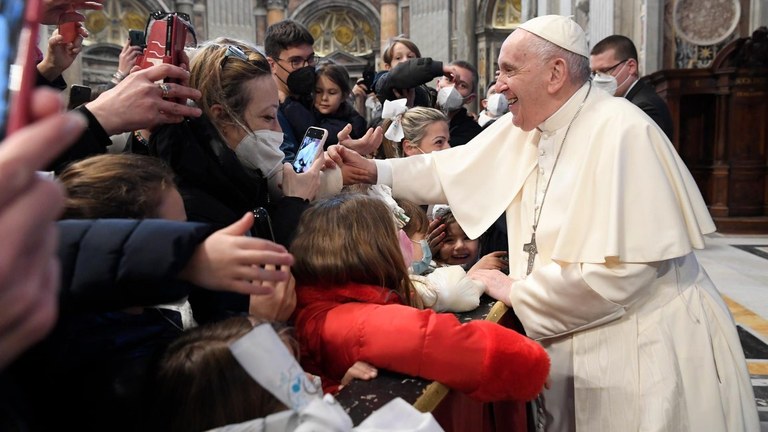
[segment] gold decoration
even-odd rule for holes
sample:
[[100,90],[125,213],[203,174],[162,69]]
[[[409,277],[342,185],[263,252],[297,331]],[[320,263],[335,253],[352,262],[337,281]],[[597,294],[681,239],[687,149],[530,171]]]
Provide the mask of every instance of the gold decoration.
[[109,25],[109,20],[107,16],[101,11],[94,11],[87,14],[84,25],[87,30],[92,33],[99,33],[105,29]]
[[337,41],[343,45],[349,45],[354,38],[354,33],[352,29],[347,26],[343,25],[338,27],[334,30],[334,36]]
[[517,25],[521,23],[522,5],[521,0],[500,0],[495,3],[492,18],[493,16],[492,28],[508,29],[516,27]]
[[139,14],[139,13],[133,10],[131,10],[126,12],[122,18],[122,27],[127,30],[132,29],[145,29],[147,21],[146,15]]
[[314,39],[318,39],[321,37],[322,33],[322,28],[320,24],[318,23],[314,23],[310,25],[308,29]]

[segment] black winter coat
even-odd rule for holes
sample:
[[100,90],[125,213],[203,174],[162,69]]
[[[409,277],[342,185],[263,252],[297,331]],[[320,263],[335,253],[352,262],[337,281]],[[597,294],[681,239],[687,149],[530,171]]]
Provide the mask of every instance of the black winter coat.
[[[265,207],[271,216],[272,226],[276,242],[288,247],[298,224],[299,216],[309,205],[308,201],[294,197],[283,197],[275,200],[269,197],[267,180],[258,172],[248,172],[239,162],[235,153],[220,141],[218,133],[207,119],[203,117],[197,119],[188,119],[181,123],[163,126],[152,134],[149,145],[150,154],[159,157],[167,162],[176,174],[178,187],[185,204],[188,220],[209,223],[219,228],[229,225],[257,207]],[[209,322],[248,312],[249,297],[241,294],[195,290],[189,297],[198,323]]]

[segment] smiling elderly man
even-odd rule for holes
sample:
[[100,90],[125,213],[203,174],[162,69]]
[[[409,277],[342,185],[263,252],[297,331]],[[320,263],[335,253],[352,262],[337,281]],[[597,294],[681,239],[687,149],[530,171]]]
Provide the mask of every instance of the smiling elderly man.
[[723,300],[692,252],[705,246],[704,235],[716,229],[692,177],[663,132],[629,101],[592,88],[586,39],[583,30],[567,17],[542,15],[523,24],[507,38],[501,48],[497,89],[510,101],[510,112],[465,146],[426,155],[380,161],[365,160],[342,148],[331,148],[331,156],[347,174],[346,181],[392,184],[394,196],[420,203],[448,203],[466,234],[475,239],[506,211],[509,252],[509,277],[486,269],[471,276],[487,280],[489,293],[514,309],[529,336],[541,342],[552,358],[551,386],[540,399],[537,422],[549,431],[759,431],[755,400],[735,326]]

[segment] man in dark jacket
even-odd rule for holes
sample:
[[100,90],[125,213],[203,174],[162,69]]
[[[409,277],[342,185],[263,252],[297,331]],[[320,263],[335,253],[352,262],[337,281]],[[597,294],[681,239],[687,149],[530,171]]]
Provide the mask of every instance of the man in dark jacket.
[[472,102],[476,97],[476,92],[478,77],[475,67],[467,62],[458,60],[444,66],[442,62],[427,58],[414,58],[400,63],[375,83],[376,92],[381,101],[397,99],[394,90],[416,88],[414,105],[423,106],[421,101],[425,100],[431,103],[433,97],[427,97],[419,98],[421,85],[437,77],[441,77],[437,83],[437,93],[434,107],[442,110],[449,118],[450,146],[464,145],[483,130],[472,117],[468,115],[465,105]]
[[616,82],[614,96],[624,97],[644,111],[662,129],[669,139],[673,140],[673,123],[669,109],[665,102],[658,95],[655,90],[639,78],[638,65],[638,57],[636,47],[629,38],[619,35],[613,35],[607,37],[596,44],[592,49],[590,55],[590,64],[593,74],[601,74]]

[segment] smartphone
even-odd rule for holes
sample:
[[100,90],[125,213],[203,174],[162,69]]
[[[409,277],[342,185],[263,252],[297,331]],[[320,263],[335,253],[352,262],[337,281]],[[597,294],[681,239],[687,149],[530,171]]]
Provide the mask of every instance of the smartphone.
[[268,211],[263,207],[259,207],[253,210],[254,222],[253,231],[257,237],[268,240],[275,241],[274,233],[272,227],[271,220]]
[[128,31],[129,41],[129,45],[133,46],[137,46],[143,48],[146,46],[145,41],[145,35],[144,31],[135,29],[131,29]]
[[71,110],[91,101],[91,95],[92,91],[90,87],[76,84],[72,84],[70,88],[67,109]]
[[0,17],[0,52],[0,140],[31,122],[30,101],[35,82],[37,51],[35,45],[38,39],[42,8],[42,0],[29,0],[25,2],[8,0],[0,0],[0,9],[2,13]]
[[325,129],[312,126],[307,129],[297,153],[296,157],[292,165],[294,170],[298,173],[306,172],[323,149],[326,140],[329,132]]

